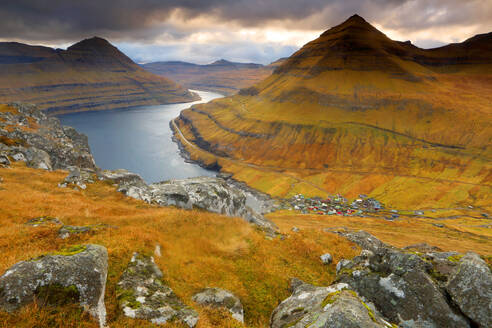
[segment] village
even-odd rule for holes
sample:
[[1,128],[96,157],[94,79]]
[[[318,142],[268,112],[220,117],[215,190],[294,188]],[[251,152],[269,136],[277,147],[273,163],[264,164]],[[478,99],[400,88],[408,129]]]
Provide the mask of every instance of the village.
[[[300,211],[303,214],[331,215],[346,216],[355,216],[382,215],[383,211],[386,212],[382,203],[375,199],[361,193],[359,197],[351,202],[347,199],[340,195],[329,196],[325,199],[318,197],[307,198],[301,194],[297,194],[288,200],[292,210]],[[389,220],[393,220],[399,218],[398,211],[393,209],[384,217]]]

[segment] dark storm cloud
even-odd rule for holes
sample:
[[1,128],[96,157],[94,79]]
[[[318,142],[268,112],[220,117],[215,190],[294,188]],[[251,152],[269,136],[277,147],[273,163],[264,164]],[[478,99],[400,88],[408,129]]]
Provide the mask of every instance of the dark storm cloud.
[[[461,24],[479,24],[492,21],[492,6],[490,0],[352,0],[167,0],[2,0],[0,4],[0,38],[35,40],[74,40],[87,35],[100,35],[128,40],[151,39],[163,32],[159,27],[177,10],[184,20],[199,17],[214,17],[220,24],[233,22],[241,26],[263,26],[273,23],[289,22],[285,28],[325,29],[338,23],[354,13],[358,13],[370,21],[380,22],[394,29],[416,29],[434,26]],[[184,37],[187,33],[169,25],[165,31],[177,38]]]

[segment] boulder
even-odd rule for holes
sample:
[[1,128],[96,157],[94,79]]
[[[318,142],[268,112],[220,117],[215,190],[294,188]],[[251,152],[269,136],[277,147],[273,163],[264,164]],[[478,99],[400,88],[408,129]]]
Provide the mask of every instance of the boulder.
[[68,176],[64,180],[57,185],[62,188],[70,186],[77,187],[81,189],[86,189],[88,184],[94,183],[94,177],[95,171],[91,169],[82,169],[78,167],[70,167]]
[[320,260],[321,260],[323,264],[327,265],[332,263],[333,259],[331,254],[327,253],[324,254],[320,256]]
[[63,224],[58,218],[46,216],[44,217],[39,217],[28,220],[25,224],[34,227],[36,227],[44,225],[61,225]]
[[101,180],[106,180],[118,185],[121,189],[126,186],[142,187],[146,187],[146,183],[144,181],[139,175],[124,169],[119,169],[117,170],[106,170],[98,172],[98,178]]
[[404,327],[426,327],[447,328],[470,327],[468,319],[455,309],[454,305],[449,303],[436,278],[443,279],[439,275],[434,275],[435,271],[432,261],[425,260],[415,253],[403,251],[385,244],[366,232],[343,232],[340,233],[366,250],[350,261],[341,261],[337,266],[337,282],[347,284],[362,297],[374,304],[384,317]]
[[3,153],[0,153],[0,167],[6,167],[10,166],[11,163],[7,155]]
[[202,305],[211,306],[217,308],[223,308],[229,311],[232,315],[232,317],[242,323],[244,323],[244,316],[243,307],[239,298],[230,292],[219,288],[206,288],[201,291],[193,296],[192,299],[197,303]]
[[64,304],[68,302],[77,302],[86,310],[99,321],[101,327],[105,326],[106,314],[104,299],[108,265],[108,257],[106,248],[99,245],[71,246],[59,252],[42,256],[38,258],[20,262],[8,269],[0,278],[0,308],[9,312],[14,311],[22,306],[32,302],[37,298],[41,303],[58,304]]
[[65,225],[59,229],[58,233],[58,237],[62,239],[66,239],[67,238],[71,235],[78,234],[87,233],[93,230],[91,228],[90,226],[75,226]]
[[147,320],[155,324],[164,324],[171,320],[178,320],[183,322],[190,327],[194,327],[198,320],[198,315],[194,310],[187,306],[175,295],[173,291],[162,279],[163,275],[161,271],[154,262],[153,257],[143,255],[134,253],[128,266],[121,277],[117,287],[117,295],[120,307],[125,315],[129,317]]
[[488,327],[492,327],[492,274],[490,269],[485,262],[480,256],[474,253],[468,253],[460,259],[458,264],[448,281],[446,289],[453,300],[464,314],[478,327],[484,328]]
[[367,328],[390,327],[392,326],[376,311],[372,305],[367,304],[353,291],[348,289],[348,285],[341,283],[333,285],[329,287],[316,287],[296,279],[291,284],[292,295],[284,301],[273,311],[270,322],[270,327],[275,328],[292,327],[296,328],[313,327],[338,328]]

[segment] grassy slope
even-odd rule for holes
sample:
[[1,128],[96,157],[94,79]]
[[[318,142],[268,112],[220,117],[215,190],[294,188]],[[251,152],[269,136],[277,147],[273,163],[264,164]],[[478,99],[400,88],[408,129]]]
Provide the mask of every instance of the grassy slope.
[[[280,212],[270,216],[289,237],[284,240],[267,240],[262,233],[243,221],[205,212],[156,207],[123,196],[106,183],[98,182],[81,191],[57,188],[57,184],[67,173],[61,171],[49,172],[27,168],[22,164],[16,164],[10,169],[0,169],[3,181],[0,185],[0,250],[2,254],[0,261],[0,273],[15,263],[73,244],[95,243],[107,246],[109,254],[109,271],[106,297],[109,325],[113,327],[151,327],[148,323],[125,318],[118,310],[114,287],[134,251],[152,253],[156,244],[161,244],[163,257],[156,257],[156,262],[163,271],[167,282],[186,303],[193,305],[190,299],[193,293],[206,286],[218,286],[231,290],[240,297],[245,307],[247,327],[266,327],[273,308],[289,294],[287,288],[289,278],[295,276],[315,284],[327,285],[334,279],[335,265],[341,258],[351,258],[359,251],[346,240],[320,230],[324,227],[345,226],[368,230],[384,241],[400,246],[426,241],[447,250],[467,251],[472,250],[487,256],[491,256],[490,233],[485,229],[468,227],[477,223],[473,220],[445,222],[450,225],[444,229],[431,226],[430,219],[422,220],[388,222],[374,218],[351,219],[336,217],[324,218]],[[38,308],[33,304],[14,314],[0,313],[0,327],[97,327],[96,323],[83,314],[75,305],[62,308]],[[60,218],[65,224],[80,225],[104,223],[115,227],[90,235],[73,236],[65,240],[57,238],[57,226],[33,227],[23,225],[27,220],[40,216],[52,216]],[[198,327],[239,327],[227,314],[194,306],[200,311],[201,317]],[[321,264],[318,256],[329,251],[334,257],[334,264],[327,267]],[[293,225],[301,227],[301,233],[290,233]]]
[[[318,39],[309,43],[280,66],[274,74],[251,89],[251,95],[237,95],[185,110],[177,123],[186,139],[208,151],[208,155],[191,148],[192,156],[203,161],[217,161],[225,163],[224,170],[235,173],[237,178],[276,196],[290,196],[297,192],[306,192],[312,195],[339,192],[351,197],[361,193],[369,193],[395,206],[408,207],[450,206],[471,204],[490,205],[492,192],[492,62],[477,55],[474,64],[462,63],[429,65],[422,62],[448,62],[463,55],[461,47],[469,47],[470,42],[435,51],[427,51],[392,41],[366,23],[358,21],[349,21],[327,32]],[[284,183],[270,179],[281,174]],[[235,159],[234,166],[223,158]],[[299,183],[299,178],[312,184]],[[483,53],[490,51],[485,44]],[[470,49],[465,54],[475,54]]]

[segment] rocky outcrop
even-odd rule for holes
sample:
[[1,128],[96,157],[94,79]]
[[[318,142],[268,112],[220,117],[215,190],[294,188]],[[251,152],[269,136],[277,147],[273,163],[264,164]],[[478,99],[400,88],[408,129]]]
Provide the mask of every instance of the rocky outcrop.
[[93,316],[98,320],[101,327],[105,325],[106,313],[104,298],[108,266],[108,257],[106,248],[98,245],[86,245],[84,246],[74,246],[56,253],[50,254],[26,261],[19,262],[7,270],[0,278],[0,308],[7,311],[14,311],[22,306],[32,302],[36,299],[42,303],[57,304],[64,304],[68,302],[77,302]]
[[323,264],[328,265],[332,263],[333,259],[331,254],[327,253],[324,254],[320,256],[320,260],[321,260]]
[[63,181],[58,184],[59,187],[64,188],[70,186],[74,188],[86,189],[88,183],[95,183],[95,171],[91,169],[82,169],[78,167],[69,167],[69,174]]
[[178,320],[183,322],[190,327],[194,327],[198,320],[198,314],[192,309],[184,304],[165,283],[162,279],[163,275],[161,271],[154,262],[153,258],[142,254],[134,253],[128,266],[117,285],[117,295],[120,307],[125,315],[129,317],[147,320],[155,324],[164,324],[171,320]]
[[492,327],[492,275],[491,271],[485,262],[476,254],[472,253],[468,253],[460,259],[456,268],[452,273],[447,283],[446,288],[453,301],[457,304],[461,311],[475,324],[481,328]]
[[[489,311],[483,309],[483,304],[489,304],[492,300],[490,293],[479,290],[488,284],[486,277],[490,277],[490,271],[487,266],[478,265],[477,261],[472,264],[466,260],[461,269],[456,264],[457,253],[427,253],[409,252],[392,247],[383,243],[373,236],[363,231],[355,232],[343,231],[339,233],[363,248],[362,254],[349,261],[345,259],[337,264],[337,282],[344,283],[348,285],[361,296],[373,303],[376,307],[389,321],[397,323],[403,327],[434,327],[438,328],[465,327],[470,327],[472,322],[477,322],[469,313],[473,312],[478,317],[482,317],[484,312]],[[455,291],[467,285],[467,292],[460,291],[460,295],[455,298],[463,301],[463,293],[474,296],[461,305],[455,301],[450,301],[449,292],[449,283],[456,287]],[[456,276],[463,268],[468,276],[473,276],[480,281],[472,284],[469,279]],[[452,284],[452,276],[458,279]]]
[[281,303],[273,312],[271,317],[270,326],[272,328],[295,327],[293,328],[314,327],[339,328],[369,328],[392,327],[378,312],[373,306],[365,303],[354,291],[350,290],[347,284],[341,283],[327,287],[317,287],[303,282],[295,278],[291,285],[292,295]]
[[10,111],[0,112],[0,151],[4,154],[9,156],[16,161],[25,161],[28,166],[31,167],[49,170],[56,169],[66,169],[73,166],[84,168],[95,169],[95,164],[85,135],[80,134],[74,129],[70,127],[62,127],[58,119],[52,117],[48,117],[33,105],[22,104],[18,103],[9,104]]
[[232,317],[242,323],[244,322],[244,313],[242,304],[239,298],[230,292],[219,288],[206,288],[194,295],[192,299],[197,303],[202,305],[209,306],[217,308],[223,308],[227,310],[231,313]]
[[262,212],[258,212],[249,206],[255,206],[258,210],[263,211],[268,206],[263,204],[268,202],[269,205],[271,200],[257,198],[251,193],[220,177],[201,177],[178,180],[171,180],[147,185],[140,176],[125,170],[118,170],[116,171],[105,171],[97,173],[100,179],[110,181],[118,185],[118,190],[130,197],[163,206],[174,206],[187,209],[198,208],[213,212],[230,216],[240,217],[258,226],[264,230],[272,233],[278,228],[271,222],[262,216]]

